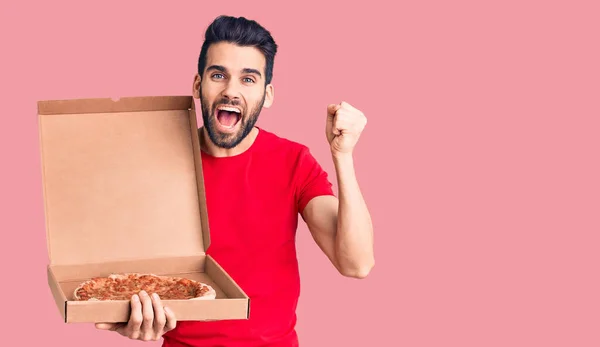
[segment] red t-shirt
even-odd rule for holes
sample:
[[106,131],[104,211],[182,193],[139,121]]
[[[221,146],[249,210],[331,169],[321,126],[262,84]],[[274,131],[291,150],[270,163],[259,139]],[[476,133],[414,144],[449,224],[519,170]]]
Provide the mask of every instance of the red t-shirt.
[[242,154],[231,157],[214,157],[202,152],[202,159],[211,242],[207,253],[214,257],[250,297],[250,318],[246,320],[236,320],[205,322],[180,321],[174,330],[164,335],[164,347],[202,346],[253,347],[284,347],[298,346],[298,340],[295,330],[296,310],[300,289],[299,272],[295,244],[295,236],[300,213],[312,198],[321,195],[333,195],[332,186],[326,173],[304,145],[279,137],[260,128],[258,135],[251,147]]

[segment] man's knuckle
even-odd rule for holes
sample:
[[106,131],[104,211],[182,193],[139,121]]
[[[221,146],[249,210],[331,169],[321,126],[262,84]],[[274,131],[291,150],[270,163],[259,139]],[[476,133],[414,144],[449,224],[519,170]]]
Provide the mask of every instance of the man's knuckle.
[[139,314],[132,314],[130,318],[132,324],[134,325],[138,325],[142,323],[142,315],[138,313]]

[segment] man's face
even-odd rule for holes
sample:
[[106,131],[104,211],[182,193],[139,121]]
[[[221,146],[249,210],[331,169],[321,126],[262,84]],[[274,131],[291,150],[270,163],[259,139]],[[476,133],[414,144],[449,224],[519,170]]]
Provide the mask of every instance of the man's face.
[[232,148],[239,144],[250,132],[253,128],[263,107],[270,107],[272,100],[272,86],[265,87],[265,72],[266,60],[263,54],[257,49],[253,47],[241,47],[233,44],[221,42],[210,46],[207,53],[206,66],[202,76],[194,84],[195,94],[200,98],[204,125],[213,143],[222,148]]

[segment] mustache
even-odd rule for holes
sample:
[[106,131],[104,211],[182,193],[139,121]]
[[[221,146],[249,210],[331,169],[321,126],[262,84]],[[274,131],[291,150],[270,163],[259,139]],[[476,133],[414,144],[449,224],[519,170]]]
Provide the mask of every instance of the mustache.
[[240,101],[237,100],[223,99],[215,103],[215,107],[218,106],[222,105],[227,106],[241,106],[241,105]]

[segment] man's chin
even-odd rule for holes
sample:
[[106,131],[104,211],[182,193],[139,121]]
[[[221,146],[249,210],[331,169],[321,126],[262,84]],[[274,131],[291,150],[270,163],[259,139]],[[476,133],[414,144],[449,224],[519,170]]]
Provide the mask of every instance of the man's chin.
[[233,132],[224,132],[217,126],[212,126],[209,130],[209,136],[214,144],[220,148],[229,149],[233,148],[238,145],[241,140],[241,134],[243,131],[243,129],[239,127]]

